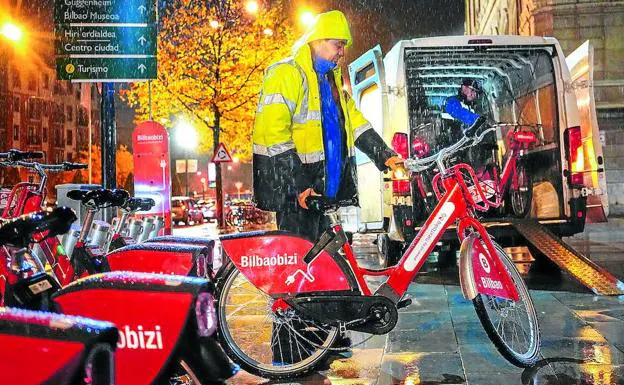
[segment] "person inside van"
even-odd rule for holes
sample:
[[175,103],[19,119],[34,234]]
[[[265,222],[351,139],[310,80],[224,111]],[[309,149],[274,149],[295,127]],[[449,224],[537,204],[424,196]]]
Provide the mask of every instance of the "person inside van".
[[452,120],[461,123],[463,132],[465,132],[472,128],[473,130],[485,123],[486,118],[474,112],[474,106],[476,101],[482,92],[482,87],[476,79],[468,78],[464,78],[459,88],[457,94],[447,98],[443,107],[443,112],[441,116],[443,119]]
[[[464,135],[471,136],[477,134],[480,128],[484,127],[487,120],[485,117],[475,112],[474,107],[479,97],[484,93],[480,82],[472,78],[464,78],[458,89],[457,95],[450,96],[445,101],[441,118],[449,123],[448,126],[449,131],[454,131],[459,125]],[[486,170],[486,165],[493,162],[492,150],[496,148],[496,140],[494,136],[490,135],[484,140],[479,147],[469,149],[468,154],[469,162],[480,177],[484,177]],[[450,132],[451,136],[457,136]]]

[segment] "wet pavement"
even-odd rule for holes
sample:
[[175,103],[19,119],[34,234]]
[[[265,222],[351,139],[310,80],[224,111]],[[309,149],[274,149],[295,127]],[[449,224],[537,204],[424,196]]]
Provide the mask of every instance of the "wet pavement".
[[[536,263],[523,262],[517,263],[528,283],[538,316],[541,333],[541,359],[535,367],[523,370],[507,362],[498,352],[487,336],[478,319],[472,303],[462,297],[455,266],[440,268],[433,257],[410,287],[408,293],[413,299],[412,305],[399,311],[399,321],[395,329],[385,336],[374,336],[358,346],[368,335],[351,332],[353,357],[346,359],[334,359],[313,375],[288,381],[273,382],[241,372],[228,382],[232,384],[286,383],[291,384],[449,384],[624,384],[624,297],[597,297],[564,273],[535,267]],[[586,232],[565,240],[622,280],[624,277],[624,219],[612,219],[609,224],[589,225]],[[362,266],[377,267],[377,249],[369,235],[355,235],[354,245]],[[205,226],[184,229],[197,235],[208,235],[210,229]]]

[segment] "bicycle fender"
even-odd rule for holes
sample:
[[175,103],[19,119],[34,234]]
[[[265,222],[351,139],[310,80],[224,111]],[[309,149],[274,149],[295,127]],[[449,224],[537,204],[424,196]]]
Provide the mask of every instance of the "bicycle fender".
[[309,240],[283,232],[267,232],[233,237],[221,237],[221,243],[225,253],[240,272],[255,286],[269,295],[306,293],[320,291],[350,291],[355,290],[351,281],[338,262],[328,252],[322,251],[309,265],[304,262],[304,257],[313,245]]
[[475,234],[471,234],[462,241],[459,258],[460,284],[463,296],[468,300],[472,300],[479,294],[483,294],[505,298],[514,300],[518,300],[518,294],[513,285],[510,276],[496,267],[502,265],[502,262],[493,260],[493,258],[481,242],[477,242],[480,238]]

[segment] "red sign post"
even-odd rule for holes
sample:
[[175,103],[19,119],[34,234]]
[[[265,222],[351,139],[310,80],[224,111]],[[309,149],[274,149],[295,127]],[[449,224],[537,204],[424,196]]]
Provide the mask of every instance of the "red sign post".
[[159,215],[165,219],[164,235],[170,235],[172,231],[171,212],[171,187],[169,141],[169,135],[166,129],[159,123],[152,121],[147,121],[140,124],[133,130],[134,182],[135,196],[153,198],[156,204],[147,214]]

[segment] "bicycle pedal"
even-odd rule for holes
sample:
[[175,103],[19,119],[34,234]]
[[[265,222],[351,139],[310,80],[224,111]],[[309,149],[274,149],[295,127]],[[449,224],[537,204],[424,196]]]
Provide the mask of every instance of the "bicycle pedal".
[[407,298],[398,302],[396,306],[398,310],[399,309],[404,308],[412,304],[412,300],[411,298]]

